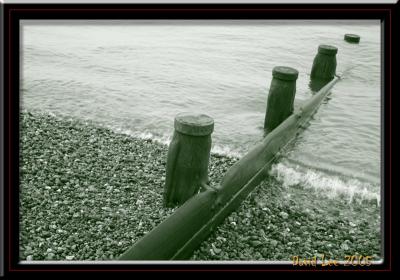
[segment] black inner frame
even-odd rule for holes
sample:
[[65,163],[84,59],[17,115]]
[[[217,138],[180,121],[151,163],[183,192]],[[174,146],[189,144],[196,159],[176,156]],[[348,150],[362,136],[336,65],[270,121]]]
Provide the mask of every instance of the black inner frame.
[[[392,198],[391,173],[391,116],[392,64],[395,60],[392,56],[392,34],[396,34],[398,24],[397,13],[392,5],[278,5],[206,4],[137,4],[133,5],[119,4],[4,4],[4,11],[4,155],[4,188],[5,262],[4,267],[6,272],[25,271],[155,271],[186,270],[217,271],[226,270],[257,271],[272,270],[276,271],[295,270],[392,270],[392,264],[392,229],[392,219],[391,202]],[[382,202],[383,240],[383,252],[384,262],[379,265],[373,265],[369,267],[360,267],[342,266],[334,268],[318,267],[295,267],[291,265],[273,264],[166,264],[103,264],[99,265],[91,264],[84,265],[64,264],[56,264],[52,265],[40,264],[35,265],[19,264],[19,229],[19,128],[20,20],[33,20],[56,19],[94,19],[98,20],[121,19],[199,19],[203,20],[214,19],[279,19],[283,20],[302,19],[378,19],[383,22],[382,37],[382,124],[382,157],[384,178],[382,178],[383,196]]]

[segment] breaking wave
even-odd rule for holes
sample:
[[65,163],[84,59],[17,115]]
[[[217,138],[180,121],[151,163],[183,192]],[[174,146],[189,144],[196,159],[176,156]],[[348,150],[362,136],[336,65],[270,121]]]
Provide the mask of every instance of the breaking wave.
[[380,205],[380,199],[379,186],[373,183],[361,180],[357,178],[346,177],[337,175],[333,175],[314,169],[304,167],[298,164],[293,164],[286,162],[281,162],[273,165],[270,171],[270,175],[274,176],[282,183],[284,187],[290,187],[299,186],[316,191],[317,193],[330,198],[339,198],[346,199],[349,203],[356,202],[360,203],[364,201],[376,202],[377,205]]

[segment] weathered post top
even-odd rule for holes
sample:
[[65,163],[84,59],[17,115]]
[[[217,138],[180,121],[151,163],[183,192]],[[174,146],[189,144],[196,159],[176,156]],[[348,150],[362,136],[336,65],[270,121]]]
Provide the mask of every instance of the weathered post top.
[[350,43],[359,43],[360,39],[360,36],[359,36],[355,34],[345,34],[344,36],[344,40]]
[[332,56],[336,55],[338,51],[337,47],[336,47],[329,45],[319,45],[318,49],[318,53],[324,54]]
[[204,136],[209,135],[213,132],[214,126],[214,122],[212,118],[206,115],[202,114],[179,113],[175,118],[174,124],[175,130],[183,134],[194,136]]
[[336,59],[336,55],[338,52],[338,48],[334,46],[321,44],[318,48],[318,52],[314,59],[311,72],[311,79],[314,84],[316,79],[320,85],[323,86],[333,79],[336,73],[336,67],[337,63]]
[[211,134],[214,128],[214,120],[208,116],[203,114],[181,113],[175,116],[174,125],[175,130],[168,150],[166,170],[166,176],[164,196],[164,206],[171,207],[182,204],[197,193],[201,187],[207,185],[208,181],[208,169],[212,139],[211,141]]
[[297,79],[298,77],[299,72],[295,69],[290,67],[282,66],[277,66],[273,68],[272,74],[274,78],[279,78],[277,79],[292,81]]
[[292,113],[294,100],[296,89],[296,81],[298,77],[299,72],[295,69],[290,67],[284,66],[277,66],[273,68],[272,73],[273,79],[272,79],[268,96],[266,113],[265,117],[264,126],[265,133],[269,133],[274,129],[281,123]]

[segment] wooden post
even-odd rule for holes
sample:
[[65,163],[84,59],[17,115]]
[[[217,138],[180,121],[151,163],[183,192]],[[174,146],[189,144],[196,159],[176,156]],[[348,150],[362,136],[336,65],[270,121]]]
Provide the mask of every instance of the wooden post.
[[122,260],[178,260],[189,259],[193,252],[201,243],[230,213],[236,209],[247,196],[267,175],[277,153],[291,141],[309,120],[329,93],[331,89],[339,79],[337,77],[309,99],[304,102],[301,107],[297,110],[273,131],[265,137],[263,141],[255,146],[226,172],[219,186],[211,188],[194,196],[183,205],[177,209],[167,218],[138,241],[117,259]]
[[211,143],[211,134],[214,128],[214,123],[213,119],[206,115],[201,114],[197,115],[184,113],[176,115],[174,125],[175,129],[172,140],[169,146],[166,170],[166,179],[164,193],[164,206],[171,207],[182,204],[198,192],[201,186],[208,183],[208,167],[210,155]]
[[320,45],[318,49],[318,53],[314,59],[312,68],[311,73],[311,79],[321,80],[327,83],[334,78],[336,71],[336,67],[337,63],[336,59],[336,55],[338,51],[336,47],[328,45]]
[[350,43],[353,43],[358,44],[360,40],[360,36],[359,36],[355,34],[345,34],[344,39],[346,41]]
[[298,77],[298,71],[292,68],[283,66],[276,66],[272,72],[273,78],[271,82],[268,98],[267,105],[264,127],[266,133],[270,132],[286,119],[293,111],[293,106],[296,89],[296,81]]
[[309,86],[312,92],[316,93],[317,92],[322,88],[328,83],[331,81],[326,79],[321,79],[313,78],[315,79],[310,79]]

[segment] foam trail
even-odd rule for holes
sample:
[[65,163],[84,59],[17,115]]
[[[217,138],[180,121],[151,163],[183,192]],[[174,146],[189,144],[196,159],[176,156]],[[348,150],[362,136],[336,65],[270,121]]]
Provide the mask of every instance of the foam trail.
[[131,137],[143,140],[151,140],[159,144],[166,146],[168,146],[171,140],[171,136],[164,135],[160,134],[158,134],[148,131],[134,131],[127,129],[117,128],[112,126],[108,126],[108,128],[114,131],[114,132],[123,134],[131,136]]
[[[345,198],[350,202],[375,201],[379,206],[380,202],[380,197],[379,191],[379,184],[364,181],[354,178],[337,174],[329,174],[326,172],[301,165],[301,163],[292,162],[288,159],[284,161],[273,165],[270,171],[270,175],[274,176],[282,183],[284,187],[289,187],[299,185],[313,190],[322,195],[332,198]],[[115,132],[127,135],[134,138],[145,140],[151,140],[163,145],[168,146],[171,140],[171,135],[156,133],[149,131],[133,131],[129,129],[118,127],[112,125],[98,124]],[[232,158],[240,158],[246,153],[238,148],[231,147],[227,145],[219,145],[214,143],[211,150],[211,153]],[[47,113],[31,111],[23,109],[22,112],[29,112],[35,115],[47,115],[58,119],[75,120],[75,118],[68,117],[52,112]],[[89,120],[80,120],[84,123],[97,124]]]
[[211,151],[212,154],[215,154],[228,157],[231,158],[240,158],[243,156],[243,152],[238,149],[236,149],[226,146],[213,145]]
[[[115,132],[123,134],[128,135],[135,138],[145,140],[151,140],[157,143],[167,146],[170,144],[172,137],[171,135],[167,135],[159,134],[149,131],[134,131],[127,129],[118,128],[111,126],[106,126]],[[243,151],[225,145],[223,146],[217,144],[213,144],[211,149],[211,153],[214,154],[224,156],[231,158],[239,158],[243,156]]]
[[274,176],[282,183],[284,187],[290,187],[300,185],[306,188],[311,189],[322,195],[326,196],[329,198],[345,198],[349,201],[347,203],[356,202],[360,203],[364,201],[369,201],[376,202],[379,207],[380,203],[380,193],[373,190],[377,188],[374,184],[367,182],[363,182],[357,179],[329,175],[323,172],[308,168],[305,168],[298,165],[292,165],[280,162],[272,166],[270,173],[270,175]]

